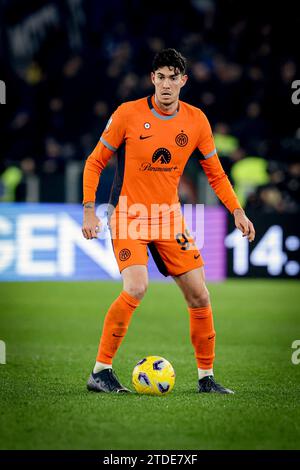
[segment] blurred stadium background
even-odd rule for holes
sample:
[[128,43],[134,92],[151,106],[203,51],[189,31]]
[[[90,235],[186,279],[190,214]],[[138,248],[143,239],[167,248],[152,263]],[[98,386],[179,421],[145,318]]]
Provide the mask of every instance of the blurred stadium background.
[[[8,365],[1,369],[3,399],[8,401],[3,425],[14,423],[0,448],[106,448],[147,448],[147,443],[154,448],[243,448],[298,448],[300,428],[295,425],[296,369],[290,362],[291,342],[299,336],[299,306],[300,246],[300,105],[292,102],[292,83],[300,79],[298,42],[299,19],[293,3],[248,2],[207,0],[167,1],[99,0],[1,0],[0,5],[0,65],[1,105],[0,175],[0,338],[7,342]],[[109,427],[111,403],[106,399],[106,424],[115,440],[110,441],[93,417],[95,410],[84,394],[84,385],[98,339],[99,308],[105,309],[120,287],[119,276],[107,233],[101,240],[85,241],[81,234],[82,171],[85,160],[96,144],[112,112],[121,102],[146,96],[152,92],[149,76],[153,55],[163,47],[175,47],[187,57],[189,80],[180,98],[203,109],[212,125],[219,156],[247,212],[256,225],[257,238],[250,246],[234,228],[231,218],[216,200],[196,159],[191,157],[181,181],[179,191],[181,203],[204,203],[206,212],[204,254],[208,281],[223,281],[211,287],[218,309],[228,315],[220,318],[220,362],[233,379],[225,385],[239,386],[242,376],[244,399],[225,416],[222,402],[201,410],[198,420],[213,416],[216,427],[207,427],[201,444],[191,423],[176,407],[176,398],[170,397],[174,406],[174,416],[154,402],[135,401],[136,415],[131,402],[120,409],[129,423],[118,422],[119,436]],[[132,366],[146,350],[133,342],[142,337],[149,354],[165,354],[184,377],[186,369],[183,359],[189,353],[191,365],[187,375],[192,378],[192,353],[184,343],[189,337],[170,340],[169,350],[161,332],[150,325],[153,317],[160,326],[162,321],[154,298],[164,299],[159,311],[164,314],[166,332],[178,305],[184,307],[173,287],[156,283],[144,303],[144,320],[137,320],[125,349],[127,356],[118,366],[126,384]],[[108,201],[115,165],[113,158],[102,176],[96,200],[100,205]],[[186,383],[179,373],[178,391],[182,390],[181,407],[189,417],[197,413],[193,395],[184,395]],[[283,397],[272,395],[280,373],[288,375],[289,392],[286,396],[284,419],[280,410]],[[160,422],[151,415],[153,405],[170,423],[168,438],[159,443]],[[34,283],[6,282],[6,281],[102,281],[94,283]],[[258,373],[259,396],[250,380],[254,370]],[[162,280],[151,260],[149,270],[152,279]],[[17,373],[27,388],[25,403],[22,386],[13,379]],[[143,432],[140,416],[148,413],[150,421]],[[61,428],[61,416],[72,416],[65,428]],[[89,420],[80,423],[82,405]],[[238,328],[239,338],[231,339],[234,325]],[[13,390],[16,400],[8,400],[7,389]],[[255,356],[257,349],[265,358],[264,364]],[[147,440],[147,432],[155,433],[151,444]],[[275,404],[270,415],[266,411],[273,399]],[[177,316],[183,332],[188,326]],[[252,409],[261,416],[261,421],[250,414]],[[79,382],[70,373],[69,366],[76,372]],[[35,422],[30,419],[32,408],[36,414]],[[241,281],[248,277],[268,279]],[[67,396],[74,409],[62,399]],[[242,304],[242,320],[237,314]],[[81,438],[72,423],[80,428]],[[235,432],[235,440],[231,432],[232,422]],[[45,429],[45,415],[50,419]]]
[[[58,236],[61,211],[68,212],[67,208],[44,206],[42,219],[24,218],[24,213],[39,214],[39,206],[7,206],[3,203],[57,203],[80,204],[82,196],[82,171],[85,159],[95,146],[110,115],[121,102],[145,96],[152,92],[149,76],[153,54],[162,48],[171,46],[179,49],[189,60],[189,81],[182,93],[182,99],[202,108],[212,124],[219,156],[245,208],[255,220],[258,234],[256,244],[264,240],[256,254],[244,254],[244,260],[238,261],[240,250],[247,251],[246,244],[233,236],[227,240],[227,253],[217,254],[222,266],[208,273],[209,280],[219,279],[228,275],[242,275],[299,277],[299,228],[295,222],[299,216],[300,188],[300,132],[299,107],[292,102],[292,84],[300,75],[297,59],[297,43],[293,38],[300,20],[288,8],[283,11],[279,20],[273,8],[270,12],[267,2],[261,2],[258,13],[255,2],[246,5],[233,1],[191,0],[184,3],[184,10],[181,2],[147,2],[114,0],[107,2],[93,0],[27,1],[1,1],[1,79],[6,85],[6,105],[1,107],[1,135],[0,200],[2,204],[2,231],[6,239],[26,232],[28,236],[36,229],[57,233],[49,244],[47,256],[51,257],[51,243],[59,245]],[[212,207],[218,204],[196,160],[191,158],[181,182],[179,190],[181,202],[200,202]],[[23,274],[13,264],[17,259],[7,256],[0,265],[0,278],[7,279],[30,277],[31,267]],[[103,174],[97,197],[97,203],[107,203],[114,172],[114,159]],[[81,271],[71,270],[78,278],[112,276],[99,262],[100,251],[93,276],[82,257]],[[49,264],[39,270],[36,262],[36,275],[46,278],[47,266],[50,279],[60,274],[60,269]],[[206,259],[208,267],[219,264],[209,249],[210,254]],[[81,211],[73,207],[73,215],[80,225]],[[41,252],[43,240],[31,240]],[[215,227],[224,225],[217,211]],[[69,231],[75,230],[70,220]],[[226,231],[232,233],[231,225]]]

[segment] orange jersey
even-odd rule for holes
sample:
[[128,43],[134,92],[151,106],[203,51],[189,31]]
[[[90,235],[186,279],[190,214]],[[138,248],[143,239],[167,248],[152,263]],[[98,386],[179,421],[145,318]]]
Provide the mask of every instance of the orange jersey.
[[[111,117],[95,149],[86,161],[84,173],[84,202],[94,201],[100,173],[113,153],[118,152],[118,160],[115,178],[111,194],[110,202],[118,211],[122,212],[119,202],[121,196],[127,196],[127,208],[135,204],[143,204],[150,217],[152,204],[166,204],[170,206],[179,203],[177,188],[186,163],[194,150],[199,149],[201,153],[200,162],[212,187],[220,199],[231,212],[236,208],[241,207],[218,158],[210,125],[204,113],[199,109],[179,100],[178,110],[172,115],[163,114],[156,105],[153,96],[125,103],[118,107]],[[139,214],[144,218],[144,212]]]

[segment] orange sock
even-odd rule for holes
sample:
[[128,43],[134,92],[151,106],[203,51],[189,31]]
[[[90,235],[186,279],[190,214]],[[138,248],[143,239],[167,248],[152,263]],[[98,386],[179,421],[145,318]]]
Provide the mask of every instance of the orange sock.
[[126,333],[133,313],[140,302],[139,300],[129,295],[126,291],[122,291],[118,298],[113,302],[108,311],[105,318],[96,361],[108,364],[112,364],[112,361]]
[[191,341],[194,347],[197,364],[198,368],[203,369],[213,369],[213,362],[215,355],[215,338],[216,334],[214,328],[211,305],[206,307],[194,308],[188,308],[190,315],[190,327]]

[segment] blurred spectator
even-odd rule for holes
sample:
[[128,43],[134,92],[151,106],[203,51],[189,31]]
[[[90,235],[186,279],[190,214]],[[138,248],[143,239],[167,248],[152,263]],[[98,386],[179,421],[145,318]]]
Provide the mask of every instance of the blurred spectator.
[[258,186],[255,191],[249,194],[247,199],[246,208],[260,210],[261,212],[294,213],[299,210],[300,184],[300,162],[296,162],[288,165],[274,161],[270,161],[268,166],[269,180],[269,184]]
[[232,178],[234,183],[234,188],[237,195],[242,206],[244,206],[247,200],[248,195],[255,191],[257,187],[268,182],[269,180],[269,176],[267,172],[267,163],[264,159],[257,157],[248,157],[235,163],[232,168],[231,173]]
[[248,153],[253,154],[262,153],[260,152],[261,146],[261,142],[268,137],[268,133],[266,121],[261,114],[261,105],[257,102],[250,102],[247,106],[245,116],[234,126],[234,130],[235,134],[239,139],[243,147],[246,148]]
[[12,165],[7,167],[3,172],[0,177],[0,201],[5,202],[14,202],[16,199],[16,191],[19,184],[22,178],[22,173],[20,169],[16,166]]
[[[50,201],[63,201],[65,197],[64,184],[65,165],[75,160],[80,164],[90,154],[114,109],[124,101],[136,99],[151,94],[153,89],[150,79],[151,62],[155,53],[165,47],[176,47],[187,57],[189,81],[182,91],[182,99],[202,109],[207,115],[214,130],[216,146],[226,172],[231,176],[244,203],[268,211],[295,211],[299,206],[300,107],[291,102],[291,83],[300,76],[299,66],[296,59],[297,41],[292,40],[297,29],[294,17],[290,15],[289,21],[276,22],[261,4],[260,15],[246,3],[209,0],[190,0],[186,2],[161,3],[157,0],[146,2],[113,0],[106,2],[77,0],[75,10],[56,0],[50,1],[49,18],[39,14],[45,7],[44,3],[16,0],[12,4],[5,1],[2,7],[0,63],[5,66],[2,78],[11,85],[7,88],[7,103],[0,123],[3,130],[1,145],[2,172],[0,181],[2,198],[15,198],[15,189],[7,190],[7,181],[14,181],[18,188],[17,199],[26,198],[28,179],[37,175],[40,179],[40,199]],[[198,180],[195,159],[191,159],[179,189],[182,199],[186,202],[196,201]],[[107,180],[110,185],[115,164],[113,158],[107,170]],[[109,190],[108,185],[98,197],[105,198]],[[30,34],[26,28],[30,24]]]
[[22,177],[16,189],[15,200],[18,202],[27,201],[34,202],[39,195],[39,191],[37,178],[36,171],[36,163],[32,158],[28,157],[21,160],[20,164],[20,168],[22,173]]
[[230,175],[232,164],[244,156],[245,155],[240,155],[238,151],[239,149],[239,140],[235,136],[231,134],[229,125],[222,122],[218,122],[214,128],[214,138],[218,154],[221,160],[224,169],[227,174]]

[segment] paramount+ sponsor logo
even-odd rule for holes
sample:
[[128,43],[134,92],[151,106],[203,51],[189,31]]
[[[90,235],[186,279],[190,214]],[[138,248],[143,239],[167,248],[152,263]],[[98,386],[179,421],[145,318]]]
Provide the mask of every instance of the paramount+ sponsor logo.
[[171,172],[178,169],[178,167],[176,166],[167,166],[171,161],[171,154],[169,150],[165,148],[162,147],[155,150],[152,156],[152,163],[148,162],[143,162],[140,167],[140,171],[152,171],[167,172]]
[[171,154],[168,149],[164,148],[160,148],[156,150],[155,151],[152,157],[152,161],[153,163],[158,162],[156,163],[166,164],[170,163],[171,159]]

